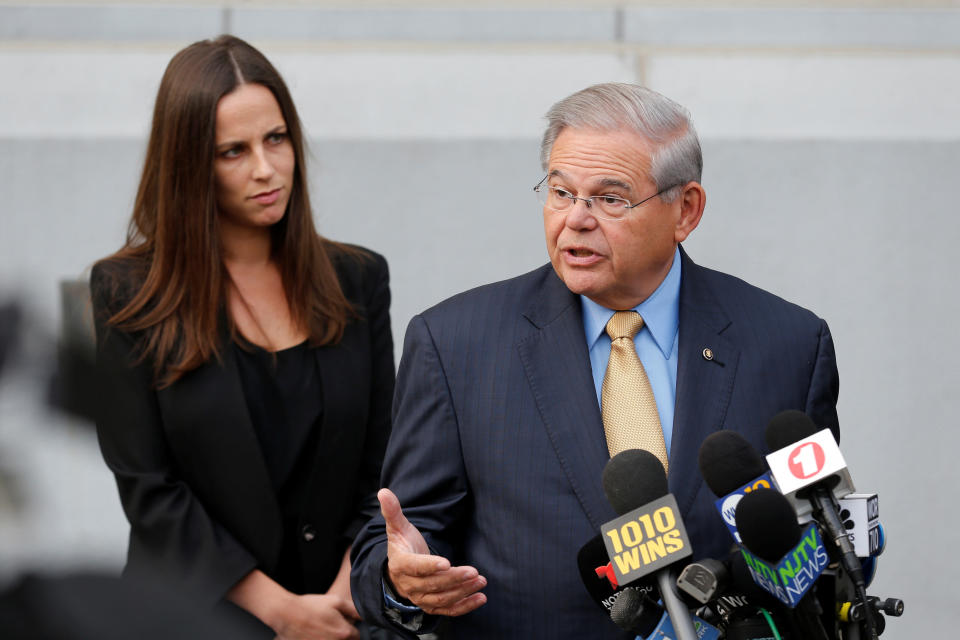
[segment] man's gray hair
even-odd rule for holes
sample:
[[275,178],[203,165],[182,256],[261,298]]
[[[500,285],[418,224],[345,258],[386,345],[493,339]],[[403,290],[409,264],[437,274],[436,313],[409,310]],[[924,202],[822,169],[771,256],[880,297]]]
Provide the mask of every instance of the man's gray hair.
[[[551,150],[557,138],[565,128],[589,128],[607,131],[629,128],[650,142],[653,149],[651,159],[651,177],[659,190],[675,185],[683,185],[690,181],[700,182],[702,170],[702,154],[699,140],[687,110],[683,106],[656,92],[638,85],[622,83],[606,83],[588,87],[556,103],[547,114],[548,125],[541,143],[541,161],[543,168],[547,169]],[[671,189],[660,196],[665,202],[672,201],[679,193],[679,189]]]

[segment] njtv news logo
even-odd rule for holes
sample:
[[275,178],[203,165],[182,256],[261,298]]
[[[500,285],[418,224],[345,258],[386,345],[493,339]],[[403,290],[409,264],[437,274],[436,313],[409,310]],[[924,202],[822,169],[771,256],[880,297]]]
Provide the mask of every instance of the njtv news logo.
[[744,547],[740,549],[754,582],[789,607],[795,607],[804,594],[808,591],[829,563],[829,558],[816,525],[811,523],[804,531],[799,543],[776,564],[772,565],[757,557]]

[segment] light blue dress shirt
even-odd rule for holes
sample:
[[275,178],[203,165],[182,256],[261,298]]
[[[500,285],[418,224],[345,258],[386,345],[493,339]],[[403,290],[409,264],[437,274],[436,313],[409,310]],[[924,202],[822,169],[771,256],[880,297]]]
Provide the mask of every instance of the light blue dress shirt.
[[[677,248],[670,271],[654,293],[633,309],[644,318],[644,325],[634,339],[636,350],[650,381],[664,434],[666,450],[670,454],[676,391],[681,263],[680,254]],[[585,334],[598,403],[601,401],[601,390],[611,350],[611,341],[604,328],[615,311],[601,306],[584,296],[581,297]]]

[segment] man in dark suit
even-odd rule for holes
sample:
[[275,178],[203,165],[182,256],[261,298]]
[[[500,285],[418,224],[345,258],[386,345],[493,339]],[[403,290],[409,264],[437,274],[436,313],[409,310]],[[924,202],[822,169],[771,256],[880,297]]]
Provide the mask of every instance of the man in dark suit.
[[[699,224],[705,205],[700,144],[684,108],[658,94],[634,85],[608,84],[588,88],[559,102],[550,112],[541,155],[547,175],[536,188],[544,204],[544,227],[551,264],[519,277],[462,293],[413,318],[407,332],[394,401],[394,426],[382,473],[381,514],[362,530],[353,547],[353,593],[362,617],[399,628],[459,638],[627,638],[583,589],[576,564],[577,550],[616,515],[603,494],[600,474],[622,435],[611,429],[617,375],[606,371],[615,351],[642,364],[644,380],[631,395],[647,414],[641,440],[668,465],[669,489],[677,498],[696,557],[721,555],[730,541],[697,469],[697,452],[704,437],[721,428],[737,430],[759,448],[765,423],[780,410],[798,409],[837,432],[836,404],[838,384],[833,345],[826,323],[809,312],[733,277],[696,266],[679,246]],[[644,320],[631,342],[604,329],[616,317]]]

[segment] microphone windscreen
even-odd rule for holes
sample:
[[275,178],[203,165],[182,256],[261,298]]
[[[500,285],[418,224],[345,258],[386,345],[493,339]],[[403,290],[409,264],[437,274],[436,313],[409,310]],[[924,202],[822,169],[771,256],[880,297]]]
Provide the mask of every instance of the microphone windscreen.
[[622,629],[637,636],[646,637],[654,631],[663,614],[663,609],[655,602],[646,596],[643,591],[633,588],[626,588],[619,595],[611,607],[610,614],[611,620]]
[[810,417],[798,410],[788,410],[779,413],[770,420],[765,433],[766,442],[771,452],[779,450],[820,431]]
[[602,483],[606,497],[617,513],[621,515],[664,496],[668,493],[668,485],[663,465],[657,457],[649,451],[640,449],[628,449],[617,454],[608,461],[602,473]]
[[737,528],[744,545],[753,553],[763,559],[776,563],[792,548],[799,542],[802,533],[792,506],[782,494],[771,489],[760,488],[746,494],[737,505],[735,517]]
[[590,595],[591,599],[606,610],[605,601],[616,593],[616,590],[605,576],[598,574],[597,570],[605,566],[610,562],[604,542],[600,534],[597,534],[580,549],[577,555],[577,562],[582,582]]
[[763,474],[767,469],[765,462],[757,450],[740,434],[729,430],[720,430],[710,435],[703,441],[698,454],[698,464],[701,474],[711,491],[718,497],[725,496]]

